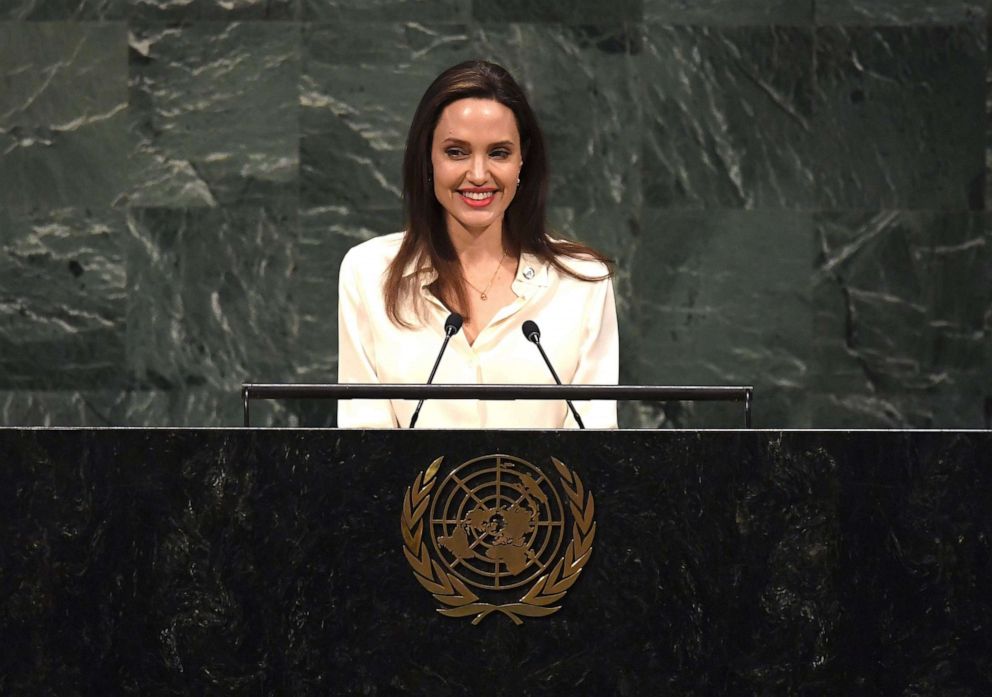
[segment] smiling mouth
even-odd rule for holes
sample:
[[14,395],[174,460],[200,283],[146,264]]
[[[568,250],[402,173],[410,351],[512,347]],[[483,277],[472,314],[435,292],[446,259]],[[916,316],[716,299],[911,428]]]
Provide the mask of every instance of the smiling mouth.
[[466,198],[476,201],[484,201],[493,197],[496,191],[486,191],[482,192],[478,191],[459,191],[459,194]]
[[477,208],[483,208],[489,206],[495,199],[496,190],[482,191],[466,191],[462,190],[458,192],[466,206]]

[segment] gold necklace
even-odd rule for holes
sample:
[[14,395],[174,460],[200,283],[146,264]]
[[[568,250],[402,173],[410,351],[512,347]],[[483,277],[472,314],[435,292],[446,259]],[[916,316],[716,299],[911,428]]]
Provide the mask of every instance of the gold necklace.
[[503,260],[504,262],[508,255],[504,248],[503,254],[491,278],[485,288],[481,290],[465,277],[464,278],[465,282],[473,289],[480,294],[480,299],[483,301],[487,301],[488,297],[488,292],[491,288],[502,266]]

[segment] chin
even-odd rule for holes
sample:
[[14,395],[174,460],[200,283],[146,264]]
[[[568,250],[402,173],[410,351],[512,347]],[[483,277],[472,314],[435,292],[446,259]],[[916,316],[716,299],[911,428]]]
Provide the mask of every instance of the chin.
[[459,209],[455,211],[446,210],[446,217],[469,230],[485,229],[502,220],[503,216],[503,211],[479,211]]

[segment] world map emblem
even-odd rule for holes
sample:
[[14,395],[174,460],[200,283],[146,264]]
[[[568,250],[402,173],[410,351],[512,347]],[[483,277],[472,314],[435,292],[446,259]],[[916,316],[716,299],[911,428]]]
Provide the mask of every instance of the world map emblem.
[[449,617],[473,617],[473,625],[493,613],[503,614],[519,625],[524,617],[539,617],[553,614],[589,559],[595,535],[594,499],[575,472],[553,457],[548,471],[512,455],[496,454],[475,458],[457,466],[441,479],[437,478],[444,458],[438,458],[416,478],[405,494],[401,523],[404,542],[404,552],[418,582],[443,605],[437,611]]

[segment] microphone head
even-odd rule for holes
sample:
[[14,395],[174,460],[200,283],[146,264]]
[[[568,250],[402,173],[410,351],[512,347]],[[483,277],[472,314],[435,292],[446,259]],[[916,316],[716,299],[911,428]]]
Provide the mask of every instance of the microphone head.
[[527,319],[522,326],[523,333],[527,340],[536,343],[540,338],[540,330],[536,322]]
[[452,312],[447,318],[444,325],[445,333],[452,336],[460,330],[463,324],[463,318],[458,312]]

